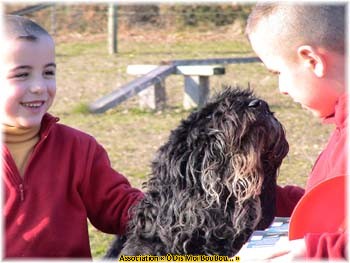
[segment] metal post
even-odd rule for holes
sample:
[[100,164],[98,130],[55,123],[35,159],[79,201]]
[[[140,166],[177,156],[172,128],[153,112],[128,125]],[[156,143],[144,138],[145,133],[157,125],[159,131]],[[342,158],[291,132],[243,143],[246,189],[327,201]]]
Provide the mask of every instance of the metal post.
[[188,110],[192,108],[196,107],[200,108],[203,107],[209,96],[209,76],[185,76],[184,83],[185,83],[185,87],[184,98],[183,103],[184,109]]
[[111,3],[110,5],[109,3],[108,14],[108,50],[110,54],[118,53],[117,52],[117,7],[115,3]]
[[51,7],[51,14],[50,16],[51,20],[50,18],[51,22],[51,32],[52,36],[55,36],[56,34],[56,7],[54,3]]

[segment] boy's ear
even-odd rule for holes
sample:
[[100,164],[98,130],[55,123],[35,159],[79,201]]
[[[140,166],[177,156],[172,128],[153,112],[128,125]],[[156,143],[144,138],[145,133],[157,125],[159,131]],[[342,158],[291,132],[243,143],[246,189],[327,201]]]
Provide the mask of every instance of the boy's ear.
[[303,45],[298,48],[297,52],[300,60],[304,63],[306,67],[313,71],[316,76],[321,78],[325,75],[326,65],[325,61],[324,60],[323,55],[318,52],[312,47],[307,45]]

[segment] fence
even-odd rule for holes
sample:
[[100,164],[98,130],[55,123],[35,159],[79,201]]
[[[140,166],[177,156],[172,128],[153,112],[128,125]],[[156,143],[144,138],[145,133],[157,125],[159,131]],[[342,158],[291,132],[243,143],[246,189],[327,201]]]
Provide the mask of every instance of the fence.
[[[193,65],[198,65],[202,60],[221,58],[245,57],[253,56],[243,33],[246,18],[252,5],[222,5],[218,4],[208,5],[117,5],[118,39],[118,56],[112,57],[106,56],[108,44],[108,10],[109,4],[41,4],[32,6],[5,4],[5,13],[25,14],[46,28],[54,37],[57,44],[74,43],[59,52],[58,62],[66,61],[70,55],[66,55],[66,52],[71,52],[73,58],[82,60],[77,68],[70,63],[69,67],[59,68],[58,82],[61,92],[66,86],[76,103],[80,101],[89,104],[97,99],[109,94],[135,80],[136,76],[127,76],[126,71],[129,64],[161,64],[171,61],[178,61],[181,65],[181,60],[203,59]],[[167,91],[172,105],[179,104],[175,94],[182,96],[182,92],[175,92],[185,86],[181,83],[183,78],[169,75],[167,87]],[[98,57],[94,57],[93,50],[81,56],[74,46],[75,42],[78,49],[90,45],[100,46]],[[73,81],[78,74],[71,75],[76,70],[83,71],[85,80]],[[216,86],[222,78],[217,75],[209,79]],[[58,108],[66,106],[64,102],[57,100],[56,104]],[[229,74],[225,77],[231,83],[237,79],[231,79]],[[134,94],[135,86],[131,86],[130,92]],[[223,40],[227,42],[227,47],[222,47]],[[213,64],[228,63],[220,61],[212,62]],[[236,39],[241,42],[235,47]],[[106,73],[105,71],[105,64],[109,65]],[[88,65],[89,58],[94,58]],[[220,39],[220,44],[215,43]],[[210,42],[210,46],[205,44]],[[60,76],[70,76],[64,78]]]
[[[118,26],[120,30],[128,30],[132,28],[152,28],[178,30],[182,30],[186,28],[213,28],[227,25],[231,25],[235,23],[239,24],[237,30],[242,30],[244,26],[245,20],[251,8],[251,5],[243,4],[182,5],[174,5],[160,4],[158,5],[121,5],[117,7]],[[91,34],[107,34],[108,22],[108,4],[41,4],[37,5],[11,4],[5,4],[5,12],[25,15],[35,20],[43,26],[60,40],[67,39],[67,34],[71,37],[73,36]]]

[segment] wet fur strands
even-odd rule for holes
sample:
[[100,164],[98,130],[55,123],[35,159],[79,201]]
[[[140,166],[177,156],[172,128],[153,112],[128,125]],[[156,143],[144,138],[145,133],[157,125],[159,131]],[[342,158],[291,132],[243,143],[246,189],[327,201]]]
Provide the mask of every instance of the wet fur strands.
[[[214,254],[232,256],[236,254],[254,230],[266,228],[273,220],[275,213],[276,176],[282,161],[289,149],[283,127],[273,115],[266,102],[254,96],[252,91],[235,88],[226,88],[202,108],[190,114],[176,129],[172,131],[168,140],[158,151],[152,163],[152,173],[145,185],[146,197],[132,211],[132,217],[121,254],[126,255],[164,255],[168,253],[175,254],[210,255]],[[116,239],[107,256],[117,256],[120,251],[122,239]]]

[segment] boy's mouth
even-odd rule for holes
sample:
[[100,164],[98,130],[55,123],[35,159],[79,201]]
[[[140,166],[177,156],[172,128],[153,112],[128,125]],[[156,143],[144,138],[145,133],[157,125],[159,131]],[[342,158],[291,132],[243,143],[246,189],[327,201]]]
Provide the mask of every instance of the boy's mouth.
[[21,102],[20,104],[25,107],[32,108],[39,108],[46,102],[42,101],[35,101],[31,102]]

